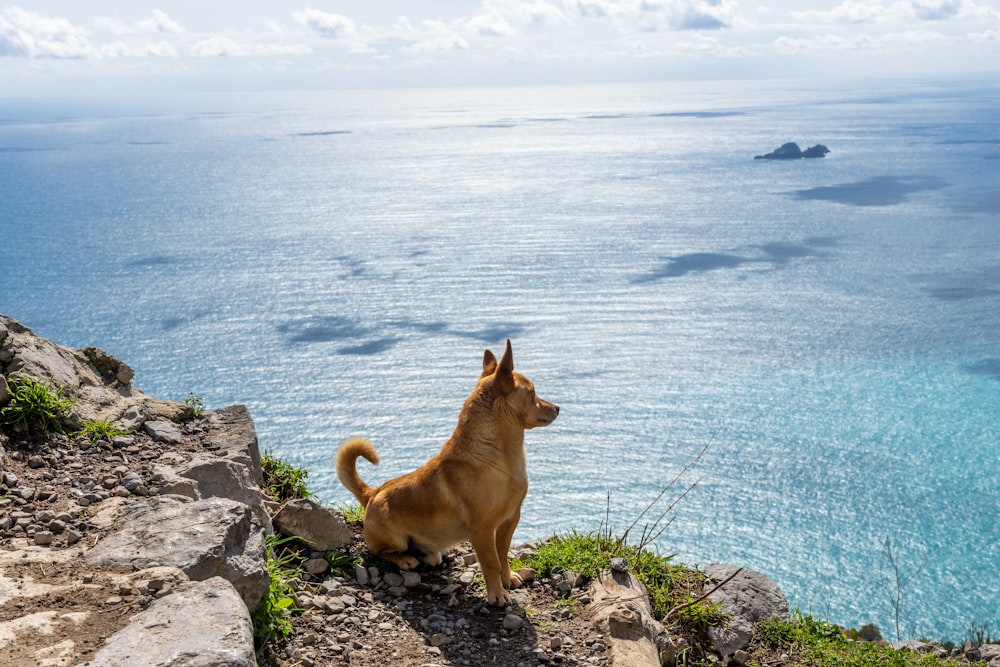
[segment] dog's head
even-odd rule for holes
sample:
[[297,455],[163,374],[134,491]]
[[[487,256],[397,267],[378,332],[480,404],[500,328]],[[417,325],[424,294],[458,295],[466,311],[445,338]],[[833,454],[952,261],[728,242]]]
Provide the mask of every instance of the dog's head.
[[544,400],[536,395],[533,383],[523,375],[514,372],[514,364],[510,340],[508,338],[505,352],[499,362],[490,350],[485,351],[481,379],[490,379],[498,396],[497,400],[499,409],[518,422],[523,428],[528,429],[545,426],[555,420],[559,413],[559,406]]

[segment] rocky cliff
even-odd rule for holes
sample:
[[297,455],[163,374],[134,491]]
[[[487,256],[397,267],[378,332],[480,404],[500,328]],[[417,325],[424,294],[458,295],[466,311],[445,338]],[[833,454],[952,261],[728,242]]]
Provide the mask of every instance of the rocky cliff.
[[[652,616],[645,589],[625,567],[612,568],[592,582],[569,572],[532,582],[515,592],[516,607],[500,610],[487,607],[476,584],[477,564],[468,544],[453,550],[440,567],[417,573],[398,573],[369,558],[357,525],[307,499],[275,504],[262,494],[263,473],[254,424],[245,406],[233,406],[200,415],[193,405],[151,398],[132,386],[133,372],[126,364],[95,348],[72,350],[36,336],[27,327],[0,314],[0,536],[0,653],[4,667],[55,666],[247,666],[256,664],[252,617],[270,591],[266,536],[276,532],[297,538],[301,557],[294,566],[295,603],[301,610],[291,634],[265,651],[268,664],[293,665],[537,665],[554,664],[604,666],[673,664],[692,655],[692,640],[676,636]],[[763,619],[788,616],[788,605],[777,586],[758,573],[714,565],[705,572],[709,598],[722,606],[730,621],[705,635],[716,661],[745,665],[756,627]],[[21,377],[45,382],[70,403],[61,428],[42,433],[10,417],[18,399],[8,391]],[[80,427],[95,423],[114,424],[117,434],[98,438]],[[1000,647],[986,647],[977,656],[1000,666]],[[351,564],[333,570],[337,559]],[[535,546],[517,547],[523,555]]]

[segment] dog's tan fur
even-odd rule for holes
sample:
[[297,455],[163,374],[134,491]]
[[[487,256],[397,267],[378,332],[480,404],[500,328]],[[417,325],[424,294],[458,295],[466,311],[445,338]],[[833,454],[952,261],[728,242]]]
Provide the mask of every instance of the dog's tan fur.
[[470,538],[483,572],[489,604],[504,605],[511,603],[506,588],[520,586],[520,578],[509,570],[508,553],[528,485],[524,446],[524,430],[551,424],[559,412],[558,406],[537,397],[529,379],[514,371],[510,340],[499,364],[491,351],[485,350],[481,377],[461,410],[456,429],[437,455],[419,469],[388,481],[375,489],[366,484],[356,472],[356,459],[360,456],[375,464],[380,461],[372,444],[363,438],[353,438],[341,444],[336,459],[337,476],[365,508],[364,535],[372,554],[396,563],[402,569],[412,569],[422,561],[433,566],[441,562],[441,552],[459,542]]

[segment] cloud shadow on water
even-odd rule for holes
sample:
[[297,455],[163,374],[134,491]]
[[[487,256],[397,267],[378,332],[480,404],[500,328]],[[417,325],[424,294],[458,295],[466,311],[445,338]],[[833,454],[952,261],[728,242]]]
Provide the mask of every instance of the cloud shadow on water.
[[296,320],[279,325],[278,330],[287,336],[291,343],[313,343],[346,340],[362,338],[368,334],[368,330],[355,321],[348,317],[336,316],[317,316]]
[[452,329],[448,332],[456,336],[473,339],[486,343],[490,343],[516,337],[524,333],[526,327],[517,323],[507,323],[503,324],[490,325],[477,330],[471,330],[465,331]]
[[521,323],[508,323],[487,325],[479,329],[462,330],[453,328],[445,321],[417,321],[405,318],[374,323],[368,326],[357,320],[339,315],[314,316],[292,320],[279,325],[276,329],[285,336],[289,344],[343,343],[334,351],[341,355],[375,355],[391,349],[411,334],[458,337],[471,339],[490,344],[521,335],[527,328]]
[[337,353],[341,355],[352,355],[365,356],[374,355],[389,350],[399,342],[400,338],[383,338],[361,343],[357,345],[338,348]]
[[969,286],[939,286],[925,288],[926,293],[936,299],[944,301],[961,301],[978,298],[1000,295],[1000,291],[992,289]]
[[921,176],[877,176],[861,181],[830,186],[818,187],[786,193],[800,200],[817,201],[826,201],[861,207],[890,206],[904,203],[911,194],[942,189],[948,186],[947,182],[937,177]]
[[837,245],[838,241],[835,237],[810,237],[799,243],[777,241],[749,247],[747,254],[742,254],[707,252],[689,253],[667,258],[666,263],[659,267],[632,279],[631,284],[641,284],[655,282],[665,279],[683,277],[689,275],[727,269],[735,269],[748,265],[763,265],[772,269],[785,267],[794,260],[820,256],[821,250],[831,248]]
[[1000,358],[986,358],[966,366],[966,370],[969,374],[989,377],[1000,382]]
[[719,253],[689,253],[669,258],[662,267],[644,275],[633,279],[632,283],[641,283],[652,282],[667,278],[681,277],[691,273],[699,273],[722,269],[739,267],[752,260],[743,256]]
[[151,255],[149,256],[137,258],[128,262],[128,266],[139,267],[147,267],[166,266],[178,263],[177,259],[164,255]]

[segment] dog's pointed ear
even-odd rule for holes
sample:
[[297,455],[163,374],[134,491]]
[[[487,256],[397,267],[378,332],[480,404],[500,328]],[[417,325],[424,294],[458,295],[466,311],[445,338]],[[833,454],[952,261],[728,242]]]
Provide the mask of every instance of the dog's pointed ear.
[[514,364],[512,350],[510,341],[508,338],[505,352],[500,361],[495,373],[496,383],[502,393],[508,393],[514,389],[515,383],[513,374]]
[[497,360],[493,353],[488,349],[484,352],[483,365],[483,371],[481,377],[485,377],[494,373],[497,367]]

